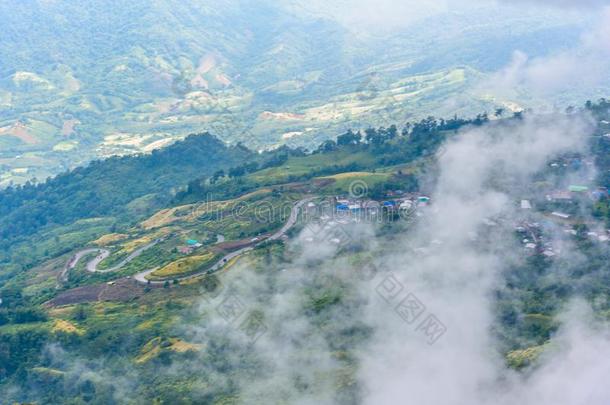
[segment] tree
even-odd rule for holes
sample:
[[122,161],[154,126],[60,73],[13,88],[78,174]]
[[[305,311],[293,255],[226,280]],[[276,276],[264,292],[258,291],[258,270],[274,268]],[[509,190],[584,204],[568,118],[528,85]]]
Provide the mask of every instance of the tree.
[[211,178],[210,181],[211,184],[215,184],[218,180],[224,177],[225,177],[225,171],[221,169],[221,170],[216,171]]
[[74,318],[77,321],[82,321],[86,319],[87,317],[87,313],[84,305],[80,304],[82,305],[78,305],[75,311]]
[[337,139],[337,145],[343,146],[350,145],[356,145],[360,144],[362,137],[360,133],[360,132],[355,133],[350,129],[347,133],[338,136]]
[[369,128],[365,130],[365,138],[367,142],[368,143],[374,146],[378,146],[383,144],[384,143],[384,139],[383,135],[379,133],[376,129],[372,128]]
[[479,126],[480,126],[488,122],[489,120],[487,113],[482,113],[484,114],[478,114],[473,122],[474,125]]
[[324,153],[331,152],[337,149],[337,145],[335,141],[331,140],[330,140],[323,142],[318,149],[318,152]]
[[397,137],[398,131],[396,125],[391,125],[386,131],[386,138],[390,140],[394,139]]
[[246,170],[243,166],[240,166],[236,167],[230,168],[228,173],[231,178],[241,177],[245,175],[246,174]]

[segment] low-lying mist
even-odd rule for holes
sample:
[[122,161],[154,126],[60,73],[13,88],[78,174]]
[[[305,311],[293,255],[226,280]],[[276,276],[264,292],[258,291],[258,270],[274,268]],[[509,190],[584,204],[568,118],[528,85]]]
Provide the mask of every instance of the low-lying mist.
[[[308,225],[282,249],[272,247],[269,254],[259,253],[206,282],[199,301],[187,310],[173,332],[199,349],[196,353],[154,369],[124,364],[121,375],[108,375],[102,362],[79,359],[77,354],[50,347],[47,356],[62,359],[62,367],[78,381],[79,377],[109,381],[116,386],[113,401],[139,403],[139,374],[156,375],[159,381],[188,380],[188,384],[174,400],[199,403],[361,404],[608,404],[610,388],[603,383],[610,373],[610,337],[607,325],[597,322],[588,302],[573,296],[556,316],[557,328],[534,366],[518,371],[507,366],[496,300],[500,291],[506,290],[507,274],[527,260],[514,236],[516,224],[523,215],[517,201],[535,192],[532,179],[563,153],[587,152],[587,140],[594,126],[585,118],[552,115],[469,128],[450,138],[438,157],[438,171],[430,206],[421,209],[405,226],[386,224],[339,224],[331,218],[327,225],[341,230],[329,239]],[[582,260],[569,243],[562,245],[562,259],[577,267]],[[545,278],[566,277],[552,266]]]
[[[514,240],[514,227],[521,214],[515,201],[531,192],[532,177],[545,168],[550,160],[563,153],[586,152],[586,142],[593,125],[584,118],[549,116],[528,118],[508,124],[494,124],[464,131],[449,141],[438,158],[439,172],[432,198],[433,203],[409,229],[378,237],[373,226],[358,225],[342,226],[343,238],[359,247],[355,256],[341,254],[341,245],[316,241],[315,229],[306,228],[281,260],[273,259],[254,272],[245,264],[226,276],[224,294],[235,294],[248,311],[259,311],[264,331],[249,348],[246,356],[257,364],[250,373],[244,370],[241,357],[234,359],[236,374],[216,376],[237,386],[244,403],[270,403],[461,404],[523,403],[528,404],[605,404],[610,396],[610,390],[601,383],[610,366],[607,328],[595,324],[587,303],[571,300],[557,320],[561,325],[536,367],[520,373],[508,368],[498,340],[494,293],[504,288],[504,271],[524,260],[520,246]],[[239,328],[213,314],[215,321],[187,327],[195,332],[198,341],[209,344],[219,331],[240,347],[250,342]],[[210,302],[202,301],[201,310],[211,315]]]

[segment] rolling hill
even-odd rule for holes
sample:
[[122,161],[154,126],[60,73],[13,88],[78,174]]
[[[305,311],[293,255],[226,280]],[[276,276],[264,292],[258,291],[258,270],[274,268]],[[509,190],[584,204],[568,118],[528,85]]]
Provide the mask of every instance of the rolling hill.
[[356,32],[324,7],[314,12],[290,2],[242,1],[181,2],[172,0],[134,1],[128,5],[112,0],[88,0],[81,2],[29,0],[3,2],[0,6],[0,176],[0,186],[44,178],[96,158],[155,150],[182,137],[187,133],[210,131],[229,143],[243,142],[255,151],[285,145],[313,147],[349,126],[365,127],[422,118],[426,111],[435,110],[440,115],[467,115],[501,106],[518,109],[520,104],[477,94],[475,85],[490,72],[508,63],[515,47],[536,56],[565,48],[577,41],[583,22],[560,14],[524,14],[510,8],[504,21],[496,21],[493,8],[483,7],[466,14],[448,13],[434,15],[381,37]]

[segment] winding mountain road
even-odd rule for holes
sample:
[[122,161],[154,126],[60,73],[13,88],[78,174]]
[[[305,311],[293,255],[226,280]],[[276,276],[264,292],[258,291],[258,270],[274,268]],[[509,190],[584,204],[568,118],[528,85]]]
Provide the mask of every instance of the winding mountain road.
[[101,270],[96,267],[110,255],[110,251],[102,248],[90,248],[77,252],[68,262],[65,266],[59,277],[59,282],[66,282],[69,271],[74,269],[82,258],[93,253],[97,253],[96,257],[89,261],[86,266],[86,271],[93,273],[108,273],[117,271],[138,257],[147,250],[151,248],[161,241],[163,239],[158,239],[150,243],[137,249],[115,266],[111,268]]
[[[166,281],[175,280],[182,281],[192,279],[200,276],[204,274],[210,274],[218,271],[227,263],[233,259],[247,252],[254,250],[254,248],[268,241],[278,240],[283,236],[296,224],[300,208],[306,203],[312,200],[313,196],[299,201],[293,207],[289,217],[285,225],[278,231],[267,238],[227,254],[224,256],[211,267],[205,270],[182,277],[159,281],[148,280],[146,277],[159,268],[154,268],[136,274],[133,277],[136,281],[142,284],[163,285]],[[68,261],[59,277],[60,281],[65,282],[69,271],[74,269],[80,260],[84,257],[93,253],[97,253],[96,257],[89,261],[86,266],[87,271],[93,273],[105,273],[116,272],[138,257],[145,251],[159,243],[163,239],[158,239],[137,249],[126,258],[112,268],[101,270],[96,267],[110,255],[110,250],[99,248],[90,248],[78,252]],[[224,242],[224,236],[219,235],[218,240]]]
[[69,271],[74,269],[78,263],[83,257],[92,253],[99,253],[101,249],[92,248],[77,252],[74,256],[73,255],[65,266],[59,276],[59,282],[66,282]]
[[101,270],[97,268],[100,263],[110,255],[110,251],[103,249],[100,250],[100,254],[93,259],[87,263],[87,271],[92,272],[107,273],[114,272],[119,270],[132,261],[138,257],[147,250],[159,243],[162,239],[158,239],[150,243],[133,251],[130,255],[115,266],[111,268]]
[[185,276],[159,281],[148,280],[146,277],[158,269],[156,268],[144,271],[135,275],[134,278],[138,283],[153,285],[161,285],[168,281],[176,280],[181,281],[189,280],[200,276],[204,274],[211,274],[216,272],[222,268],[227,263],[239,256],[252,250],[263,243],[280,239],[283,236],[296,224],[300,208],[306,203],[312,200],[313,196],[299,201],[293,207],[286,223],[281,229],[267,238],[227,254],[220,259],[211,267],[205,270]]

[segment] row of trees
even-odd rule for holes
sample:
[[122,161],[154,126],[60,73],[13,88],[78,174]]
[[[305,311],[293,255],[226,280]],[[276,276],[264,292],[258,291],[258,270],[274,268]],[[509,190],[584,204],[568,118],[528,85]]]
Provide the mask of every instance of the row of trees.
[[[447,120],[430,117],[415,123],[407,123],[400,132],[396,125],[378,128],[368,128],[363,132],[350,130],[333,140],[325,141],[310,154],[326,154],[346,150],[352,152],[369,152],[377,158],[373,163],[358,162],[348,165],[331,165],[303,174],[284,177],[276,181],[304,181],[313,177],[334,174],[342,172],[372,169],[381,166],[397,164],[407,162],[427,154],[432,154],[444,140],[447,132],[456,131],[467,125],[482,125],[490,119],[484,114],[470,120],[455,117]],[[203,199],[212,193],[217,198],[222,197],[229,198],[265,185],[273,185],[273,179],[259,184],[243,178],[248,174],[271,167],[281,166],[291,157],[301,157],[309,155],[305,150],[282,147],[277,150],[263,154],[259,162],[246,162],[227,171],[219,170],[209,177],[204,177],[191,181],[185,189],[176,195],[175,203],[188,203]]]
[[[375,152],[384,153],[382,146],[399,138],[408,139],[413,144],[430,142],[430,138],[447,131],[456,131],[467,125],[481,126],[490,120],[486,113],[478,115],[473,119],[463,119],[456,116],[448,120],[442,119],[437,119],[431,116],[414,123],[408,122],[400,132],[395,124],[389,127],[367,128],[364,132],[349,130],[345,133],[338,136],[336,140],[329,140],[322,143],[314,153],[325,153],[337,150],[342,147],[351,146],[358,146],[364,149],[371,149]],[[503,114],[503,110],[498,110],[495,115],[500,116]]]

